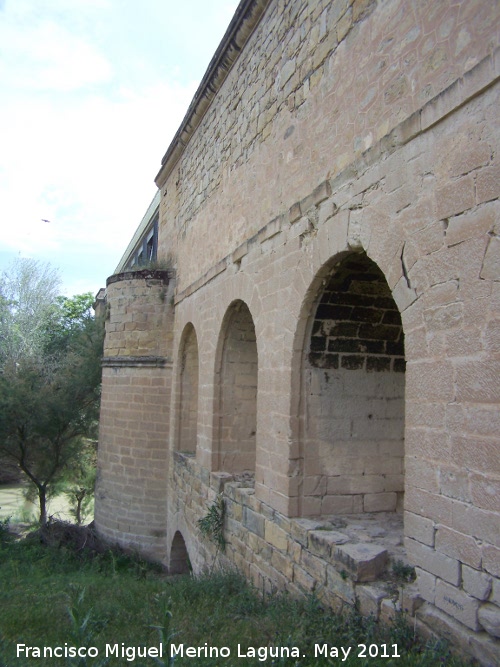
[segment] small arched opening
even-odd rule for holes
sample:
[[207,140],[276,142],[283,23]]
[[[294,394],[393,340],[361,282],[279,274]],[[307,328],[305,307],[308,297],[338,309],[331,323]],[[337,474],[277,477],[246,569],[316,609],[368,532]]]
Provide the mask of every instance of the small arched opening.
[[171,548],[170,556],[169,571],[170,574],[189,574],[191,571],[191,566],[189,557],[184,538],[178,530],[174,536]]

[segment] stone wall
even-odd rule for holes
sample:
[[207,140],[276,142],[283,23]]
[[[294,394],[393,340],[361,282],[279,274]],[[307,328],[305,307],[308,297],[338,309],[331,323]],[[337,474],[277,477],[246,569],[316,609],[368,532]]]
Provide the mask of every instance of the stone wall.
[[[339,174],[403,122],[428,104],[427,117],[432,108],[431,102],[450,86],[461,87],[461,77],[484,58],[488,58],[498,44],[496,4],[485,0],[466,2],[414,2],[409,12],[406,0],[383,2],[359,0],[269,1],[267,10],[217,94],[193,138],[184,149],[167,182],[157,181],[164,192],[160,209],[159,256],[173,250],[178,257],[178,288],[182,291],[280,213],[311,193],[318,184]],[[452,158],[459,161],[461,148],[455,145]],[[486,148],[480,163],[487,164],[491,155]],[[410,196],[410,181],[398,196]],[[462,138],[464,151],[471,139]]]
[[[496,632],[485,614],[498,618],[498,510],[495,505],[498,469],[496,417],[500,393],[495,345],[498,327],[498,275],[493,267],[498,213],[497,186],[483,187],[495,167],[491,148],[496,144],[493,122],[499,95],[495,84],[476,96],[491,65],[488,59],[469,74],[457,102],[453,89],[432,104],[435,113],[425,130],[411,120],[335,179],[319,184],[310,194],[267,222],[258,232],[176,298],[176,331],[191,322],[198,335],[200,366],[197,461],[208,474],[220,468],[213,454],[218,444],[212,416],[218,411],[214,356],[231,304],[238,298],[248,305],[255,327],[258,350],[258,374],[255,500],[286,517],[309,517],[331,512],[344,517],[359,510],[398,508],[404,487],[404,529],[407,561],[415,567],[428,625],[457,642],[466,637],[467,649],[485,657],[497,651],[483,630]],[[402,371],[400,347],[391,358],[392,370],[366,372],[367,352],[361,369],[325,369],[345,372],[339,401],[357,428],[370,423],[355,414],[364,380],[373,383],[371,399],[378,399],[393,430],[382,446],[368,427],[367,460],[382,466],[349,480],[348,464],[359,463],[358,450],[338,476],[334,495],[316,484],[315,457],[309,441],[328,405],[319,403],[316,415],[307,412],[313,373],[325,371],[310,364],[311,343],[318,306],[338,263],[363,252],[379,266],[400,314],[403,331],[406,373],[395,372],[394,361]],[[463,196],[464,179],[475,184],[469,196]],[[337,450],[350,453],[335,431]],[[192,527],[181,528],[188,547]],[[405,427],[403,476],[401,431]],[[191,548],[204,559],[196,540]],[[443,155],[458,162],[444,166]],[[171,482],[174,505],[178,483]],[[318,392],[325,396],[326,380]],[[380,394],[382,380],[388,393]],[[460,162],[454,146],[460,144]],[[328,463],[336,462],[333,450]],[[355,486],[364,477],[365,487]]]
[[254,324],[248,307],[240,301],[232,306],[228,314],[227,322],[222,331],[220,370],[217,377],[218,408],[215,412],[218,457],[216,469],[234,473],[255,472],[256,446],[256,411],[258,359]]
[[[198,571],[215,566],[236,567],[262,592],[287,591],[292,597],[314,593],[321,602],[337,611],[356,604],[362,614],[369,615],[383,623],[391,623],[402,609],[421,634],[435,638],[446,636],[454,649],[471,654],[485,664],[498,665],[498,644],[484,633],[477,633],[453,622],[422,599],[418,586],[408,582],[401,573],[406,562],[400,539],[400,515],[390,513],[354,515],[348,518],[325,516],[314,519],[291,519],[256,499],[252,482],[221,473],[209,473],[190,456],[174,454],[171,483],[175,489],[175,510],[170,514],[168,542],[172,545],[165,560],[172,573],[188,573],[192,567]],[[198,523],[219,494],[223,495],[225,507],[225,547],[222,551],[199,531]],[[468,572],[464,575],[477,592],[488,588],[485,581],[476,580]]]
[[[169,152],[156,181],[161,189],[159,256],[171,255],[176,278],[167,285],[174,302],[157,300],[143,334],[130,311],[117,309],[122,296],[115,285],[132,290],[125,277],[108,286],[109,327],[126,322],[132,339],[110,328],[103,389],[97,527],[104,534],[157,555],[175,571],[185,571],[189,560],[196,572],[213,562],[214,547],[202,539],[196,523],[220,491],[227,502],[226,558],[259,585],[286,587],[297,594],[316,588],[333,607],[359,599],[363,609],[387,618],[392,612],[383,590],[388,575],[386,559],[377,549],[416,568],[417,591],[401,604],[417,611],[417,625],[426,632],[445,636],[487,664],[499,664],[500,604],[500,472],[498,450],[500,386],[500,282],[498,126],[499,87],[499,6],[485,0],[440,3],[348,0],[246,0],[240,4],[242,22],[256,4],[265,10],[226,77],[218,80],[191,136]],[[120,398],[121,355],[163,357],[162,381],[161,410],[119,430],[126,406],[141,410],[147,389]],[[377,582],[363,581],[361,543],[368,544],[377,566]],[[150,441],[158,455],[141,480],[132,463],[147,460]],[[152,293],[142,284],[128,304],[141,305]]]
[[400,315],[381,270],[362,253],[350,254],[334,266],[317,306],[309,342],[309,352],[304,371],[306,401],[305,412],[304,446],[309,452],[304,468],[304,488],[303,515],[310,515],[372,511],[402,511],[404,486],[404,338]]

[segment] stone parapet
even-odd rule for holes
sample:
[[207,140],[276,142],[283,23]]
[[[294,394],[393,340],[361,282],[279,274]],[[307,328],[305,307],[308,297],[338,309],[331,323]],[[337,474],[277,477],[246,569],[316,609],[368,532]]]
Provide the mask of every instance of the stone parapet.
[[112,276],[107,280],[105,326],[106,332],[104,354],[105,362],[109,365],[112,358],[117,362],[122,358],[134,359],[138,357],[167,357],[169,351],[171,359],[172,329],[172,310],[174,283],[174,273],[170,270],[157,270],[142,269],[135,271],[129,271]]

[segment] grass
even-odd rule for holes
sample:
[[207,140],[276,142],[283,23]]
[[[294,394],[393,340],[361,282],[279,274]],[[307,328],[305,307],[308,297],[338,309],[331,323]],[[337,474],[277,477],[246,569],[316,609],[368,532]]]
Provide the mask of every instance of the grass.
[[[296,601],[285,595],[262,596],[234,572],[218,572],[199,578],[188,576],[168,578],[156,567],[121,553],[109,551],[92,556],[63,545],[45,546],[35,539],[16,540],[5,535],[0,527],[0,667],[24,667],[28,665],[75,665],[79,667],[168,665],[240,665],[244,667],[263,665],[307,667],[343,664],[349,666],[395,665],[460,667],[466,664],[451,656],[443,646],[432,647],[419,645],[402,616],[390,629],[379,628],[371,619],[363,619],[354,609],[338,616],[322,608],[314,597]],[[229,647],[230,658],[201,657],[151,658],[132,658],[132,647],[157,647],[162,643],[168,655],[168,645]],[[99,651],[99,658],[34,658],[16,657],[16,643],[41,647],[71,646],[96,647]],[[358,644],[376,645],[378,652],[394,653],[393,644],[397,644],[400,657],[370,658],[358,658]],[[268,658],[263,660],[265,647],[298,647],[300,656]],[[315,643],[339,648],[339,657],[315,656]],[[129,652],[104,661],[106,643]],[[351,648],[349,657],[343,662],[340,647]],[[260,655],[249,656],[248,647],[261,647]],[[249,657],[238,657],[238,643],[241,653]]]

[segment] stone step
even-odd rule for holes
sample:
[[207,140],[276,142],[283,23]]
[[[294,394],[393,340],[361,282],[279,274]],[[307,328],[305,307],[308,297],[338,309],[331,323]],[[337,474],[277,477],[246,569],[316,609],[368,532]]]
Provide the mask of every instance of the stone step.
[[388,557],[387,550],[377,545],[368,543],[349,543],[341,545],[336,545],[332,550],[332,560],[341,567],[352,580],[356,582],[368,582],[373,581],[380,577],[384,571],[387,563]]

